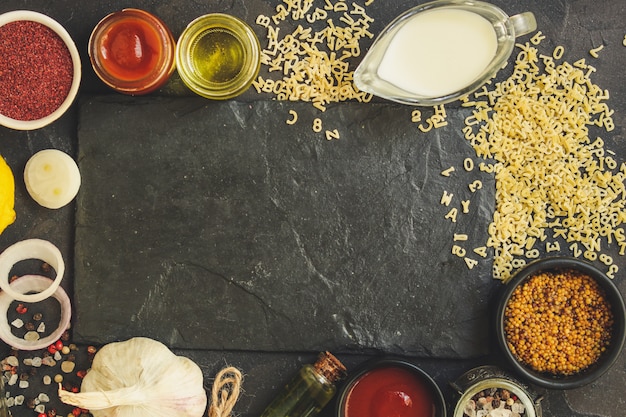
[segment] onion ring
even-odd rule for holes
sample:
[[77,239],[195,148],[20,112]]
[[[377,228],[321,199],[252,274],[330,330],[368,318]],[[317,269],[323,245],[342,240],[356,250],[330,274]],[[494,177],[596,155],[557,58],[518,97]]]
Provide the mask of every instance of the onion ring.
[[[12,302],[14,301],[10,295],[4,291],[0,293],[0,338],[11,347],[21,350],[36,350],[44,348],[54,343],[59,340],[65,330],[69,327],[71,316],[71,306],[69,297],[62,287],[57,287],[52,296],[60,302],[61,310],[61,315],[59,326],[49,335],[43,338],[37,340],[31,341],[15,336],[12,332],[8,320],[7,315]],[[25,275],[12,282],[10,285],[15,291],[27,292],[32,291],[40,291],[49,287],[49,278],[43,276],[33,275]]]
[[[28,239],[15,243],[0,254],[0,289],[15,300],[30,302],[39,302],[53,295],[59,286],[63,277],[65,269],[65,265],[61,253],[58,248],[49,241],[38,239]],[[48,279],[48,286],[42,288],[38,285],[41,292],[28,294],[14,290],[12,285],[9,284],[9,274],[14,265],[19,262],[28,259],[38,259],[43,261],[50,265],[56,271],[56,276],[54,280]]]

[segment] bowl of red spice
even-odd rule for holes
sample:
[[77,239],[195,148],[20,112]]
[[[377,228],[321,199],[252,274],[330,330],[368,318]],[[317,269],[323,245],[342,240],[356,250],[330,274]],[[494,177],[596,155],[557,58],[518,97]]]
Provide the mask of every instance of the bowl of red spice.
[[77,95],[81,78],[81,63],[78,51],[72,38],[62,25],[49,16],[38,12],[26,10],[15,10],[0,15],[0,89],[0,125],[17,130],[32,130],[41,128],[55,121],[67,111]]
[[626,308],[620,291],[608,276],[590,263],[575,258],[563,257],[553,257],[532,262],[515,274],[504,290],[498,305],[496,316],[496,331],[499,344],[508,362],[521,377],[534,384],[549,389],[572,389],[587,385],[601,376],[615,363],[623,348],[626,336]]
[[406,359],[391,357],[375,358],[366,362],[353,372],[340,389],[337,402],[336,417],[387,417],[391,416],[400,417],[446,417],[447,413],[444,397],[436,382],[423,370],[415,364]]

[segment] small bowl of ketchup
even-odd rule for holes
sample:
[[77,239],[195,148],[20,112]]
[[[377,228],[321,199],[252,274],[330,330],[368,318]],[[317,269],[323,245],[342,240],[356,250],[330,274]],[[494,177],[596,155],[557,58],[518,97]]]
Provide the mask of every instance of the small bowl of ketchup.
[[443,395],[435,381],[424,371],[411,362],[397,358],[383,358],[366,362],[345,382],[340,391],[337,403],[337,417],[446,417],[446,407]]
[[156,90],[165,84],[173,73],[175,68],[175,52],[176,44],[172,33],[162,20],[149,12],[137,9],[128,8],[107,15],[95,26],[90,38],[88,51],[92,66],[97,76],[107,85],[120,93],[132,95],[143,95]]

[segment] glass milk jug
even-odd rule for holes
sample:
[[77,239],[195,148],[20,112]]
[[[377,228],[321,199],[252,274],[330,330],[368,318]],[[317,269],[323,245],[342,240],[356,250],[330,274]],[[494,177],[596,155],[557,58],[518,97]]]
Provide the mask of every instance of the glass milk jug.
[[393,20],[376,39],[354,74],[354,83],[358,89],[395,102],[418,106],[431,106],[453,101],[476,90],[496,74],[506,63],[512,52],[516,38],[536,30],[535,16],[529,12],[510,16],[494,5],[479,1],[457,0],[437,0],[410,9]]

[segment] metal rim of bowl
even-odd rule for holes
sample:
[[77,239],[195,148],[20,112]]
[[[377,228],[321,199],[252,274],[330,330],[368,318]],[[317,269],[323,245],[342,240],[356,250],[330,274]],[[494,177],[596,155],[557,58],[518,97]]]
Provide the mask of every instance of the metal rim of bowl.
[[81,80],[81,59],[77,48],[71,36],[61,24],[49,16],[41,13],[29,10],[16,10],[0,14],[0,26],[16,21],[33,21],[44,25],[55,32],[63,41],[69,51],[73,64],[73,77],[70,89],[64,101],[58,108],[48,115],[42,118],[34,120],[17,120],[0,114],[0,125],[17,130],[35,130],[46,126],[57,120],[67,111],[74,101],[77,95]]
[[337,398],[335,417],[346,417],[344,410],[348,396],[355,384],[366,374],[376,369],[388,367],[397,367],[406,369],[414,373],[425,382],[430,389],[432,394],[436,409],[436,417],[447,417],[446,403],[442,391],[432,377],[417,365],[407,360],[393,357],[386,357],[372,359],[359,366],[355,372],[346,380],[340,390]]
[[[549,389],[562,390],[578,388],[593,382],[606,372],[616,361],[620,355],[626,339],[626,308],[623,297],[614,283],[601,271],[589,263],[576,258],[566,257],[552,257],[533,261],[517,272],[502,292],[497,306],[496,321],[496,333],[499,345],[504,354],[506,359],[516,372],[535,385]],[[562,270],[571,269],[578,270],[592,277],[604,290],[614,315],[614,321],[612,339],[609,347],[596,364],[578,374],[563,377],[553,376],[535,371],[519,362],[508,348],[504,327],[504,314],[505,308],[514,290],[529,278],[539,272],[553,270]]]

